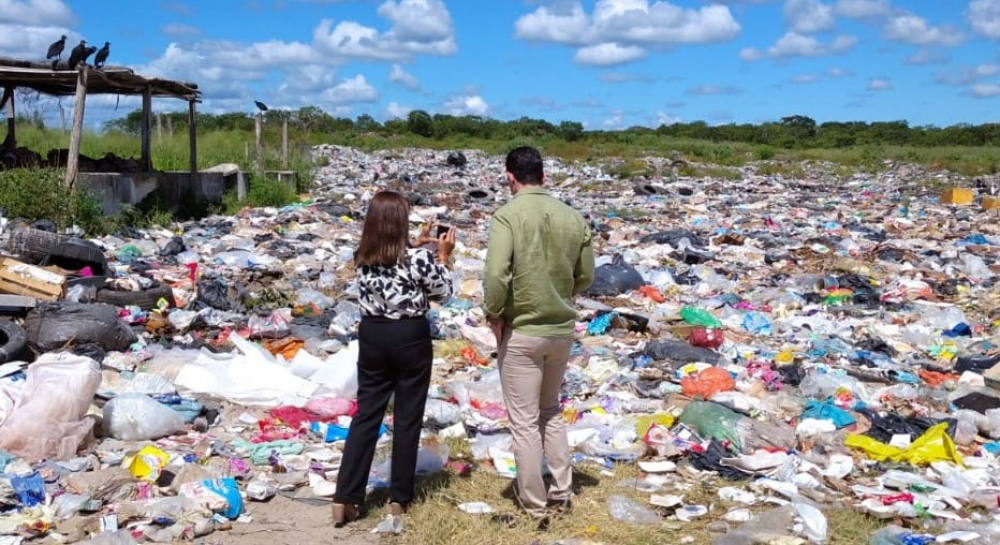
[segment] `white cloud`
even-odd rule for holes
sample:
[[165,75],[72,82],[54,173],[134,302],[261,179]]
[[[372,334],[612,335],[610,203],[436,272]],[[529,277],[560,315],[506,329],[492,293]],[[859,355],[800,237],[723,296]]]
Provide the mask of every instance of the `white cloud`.
[[617,129],[624,128],[624,114],[622,110],[613,110],[608,118],[607,118],[602,121],[602,125],[610,129]]
[[662,111],[657,111],[657,117],[656,126],[665,125],[671,125],[681,123],[682,119],[678,116],[672,115]]
[[604,43],[591,46],[581,47],[574,56],[574,61],[579,63],[600,66],[611,66],[625,63],[640,59],[645,56],[645,52],[643,48],[635,46],[623,46],[617,43]]
[[970,26],[975,32],[992,39],[1000,39],[1000,3],[995,0],[972,0],[968,8],[965,13],[966,20]]
[[490,108],[484,99],[479,95],[463,95],[452,97],[445,101],[442,107],[445,113],[456,116],[469,115],[484,116],[488,115]]
[[[76,19],[70,7],[60,0],[0,0],[0,24],[7,23],[23,26],[52,27],[68,27],[76,24]],[[59,39],[57,35],[52,41]]]
[[368,83],[366,78],[360,74],[342,81],[335,86],[324,91],[320,95],[320,99],[324,104],[341,105],[363,102],[374,102],[378,100],[379,96],[378,91]]
[[71,49],[80,39],[66,28],[55,28],[24,26],[0,23],[0,56],[4,56],[21,59],[44,60],[49,46],[63,35],[67,35],[68,37],[62,58],[66,59]]
[[787,0],[784,7],[784,15],[787,23],[793,31],[801,33],[812,33],[831,29],[835,22],[832,6],[822,3],[817,0]]
[[825,56],[846,51],[852,48],[858,41],[856,37],[847,35],[837,36],[831,44],[824,44],[814,37],[792,32],[788,32],[783,36],[772,46],[763,51],[755,48],[746,48],[740,51],[739,56],[742,60],[751,61],[767,58],[813,57]]
[[181,24],[168,24],[160,27],[160,32],[168,36],[200,35],[203,32],[199,28],[194,26]]
[[394,101],[388,104],[385,109],[384,112],[385,117],[389,119],[405,119],[413,109],[412,107],[401,105]]
[[975,84],[970,89],[970,95],[976,98],[991,98],[1000,96],[1000,85],[996,84]]
[[839,0],[834,7],[834,13],[840,16],[857,19],[877,17],[889,15],[893,10],[889,0]]
[[892,88],[892,81],[888,78],[873,78],[868,81],[867,90],[872,91],[877,91],[888,90]]
[[909,57],[907,59],[907,63],[913,65],[945,64],[949,62],[949,57],[939,52],[933,51],[926,49],[922,49],[917,51]]
[[[592,14],[588,14],[579,1],[569,1],[540,6],[534,11],[520,17],[515,23],[515,36],[526,41],[550,42],[586,48],[577,52],[578,62],[602,58],[607,63],[618,57],[624,63],[639,58],[638,50],[651,46],[663,46],[723,42],[731,39],[742,30],[727,6],[711,5],[698,9],[684,8],[665,1],[631,0],[597,0]],[[604,44],[616,44],[615,49]]]
[[392,22],[391,29],[383,33],[353,21],[342,21],[335,26],[332,19],[322,19],[313,34],[313,46],[325,55],[343,58],[356,58],[374,60],[407,60],[416,55],[431,55],[444,56],[453,55],[457,50],[451,16],[442,0],[390,0],[378,7],[378,14]]
[[399,64],[393,64],[389,77],[390,82],[398,83],[411,90],[417,90],[420,88],[420,84],[417,78],[403,69]]
[[720,86],[712,85],[706,85],[689,88],[686,92],[693,95],[732,95],[741,93],[742,91],[733,85],[728,84]]
[[645,83],[652,83],[656,81],[656,77],[646,74],[615,72],[605,72],[599,75],[600,82],[609,83],[630,83],[634,82]]
[[944,25],[936,27],[929,25],[926,19],[910,13],[906,13],[894,17],[890,17],[885,26],[884,35],[887,39],[918,45],[933,45],[954,46],[960,44],[964,39],[962,33],[957,29],[948,25]]
[[817,83],[820,78],[813,74],[803,74],[790,77],[790,82],[798,84],[808,84]]
[[968,85],[978,80],[994,76],[1000,73],[1000,65],[993,63],[970,66],[966,66],[960,67],[954,70],[943,70],[936,76],[935,81],[946,85],[963,86]]
[[835,78],[849,77],[855,75],[852,71],[845,69],[837,67],[831,67],[825,72],[827,76]]

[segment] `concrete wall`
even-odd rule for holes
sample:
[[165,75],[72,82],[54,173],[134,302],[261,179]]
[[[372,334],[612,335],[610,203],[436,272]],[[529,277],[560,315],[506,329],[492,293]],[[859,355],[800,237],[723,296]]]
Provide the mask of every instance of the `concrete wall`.
[[220,202],[224,192],[229,189],[235,189],[241,184],[244,174],[240,172],[227,174],[216,172],[201,172],[194,176],[189,172],[156,172],[154,173],[80,173],[77,177],[77,185],[91,190],[103,204],[104,213],[110,215],[118,214],[124,204],[135,205],[152,193],[156,192],[161,205],[176,209],[183,204],[192,200],[203,202]]

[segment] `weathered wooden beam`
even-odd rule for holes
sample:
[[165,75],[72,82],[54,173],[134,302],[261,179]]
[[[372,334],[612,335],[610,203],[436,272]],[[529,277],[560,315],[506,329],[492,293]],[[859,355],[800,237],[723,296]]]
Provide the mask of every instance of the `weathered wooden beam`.
[[7,134],[5,140],[0,145],[0,149],[8,147],[12,149],[16,147],[16,126],[14,87],[6,87],[4,93],[4,102],[6,102],[7,116]]
[[288,169],[288,122],[287,117],[283,119],[282,128],[282,169]]
[[262,112],[258,112],[255,122],[256,150],[256,173],[259,175],[263,175],[265,166],[264,161],[264,154],[263,131],[262,127],[263,121],[263,116]]
[[196,105],[196,101],[192,99],[189,103],[189,123],[188,121],[189,129],[190,168],[192,176],[196,176],[198,169],[197,144]]
[[67,187],[72,188],[78,171],[80,145],[80,141],[82,136],[84,113],[87,90],[87,83],[89,67],[86,63],[81,63],[81,67],[78,71],[78,76],[76,93],[74,106],[73,123],[67,160],[66,175],[64,182]]
[[141,156],[140,161],[142,172],[152,172],[151,147],[151,120],[152,98],[152,90],[150,86],[146,86],[143,92],[142,107],[141,134]]

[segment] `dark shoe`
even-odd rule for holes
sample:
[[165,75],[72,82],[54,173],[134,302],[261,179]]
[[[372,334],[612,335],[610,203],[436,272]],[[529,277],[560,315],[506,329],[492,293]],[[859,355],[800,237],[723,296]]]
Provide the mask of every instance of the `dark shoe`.
[[335,527],[339,528],[348,523],[355,521],[360,518],[361,514],[360,507],[354,504],[333,503],[332,510],[332,516]]
[[546,508],[550,511],[558,515],[568,515],[572,513],[572,503],[570,499],[566,499],[562,500],[549,500],[547,503]]

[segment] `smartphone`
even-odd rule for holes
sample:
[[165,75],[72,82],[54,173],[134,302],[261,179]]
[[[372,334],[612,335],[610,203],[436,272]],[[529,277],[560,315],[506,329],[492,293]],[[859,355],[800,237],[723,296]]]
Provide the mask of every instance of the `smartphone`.
[[436,238],[440,238],[443,235],[448,233],[452,226],[439,224],[436,227]]

